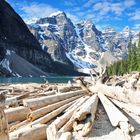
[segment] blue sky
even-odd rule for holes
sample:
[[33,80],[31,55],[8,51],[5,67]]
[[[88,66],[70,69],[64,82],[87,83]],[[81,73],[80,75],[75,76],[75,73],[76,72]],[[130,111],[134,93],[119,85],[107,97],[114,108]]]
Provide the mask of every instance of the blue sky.
[[131,29],[136,30],[140,30],[140,0],[21,0],[7,0],[20,16],[28,23],[33,19],[36,18],[40,18],[49,16],[52,13],[59,11],[64,11],[67,15],[75,23],[83,19],[91,19],[98,29],[102,30],[106,28],[107,27],[111,26],[117,30],[119,31],[123,29],[124,27],[128,25]]

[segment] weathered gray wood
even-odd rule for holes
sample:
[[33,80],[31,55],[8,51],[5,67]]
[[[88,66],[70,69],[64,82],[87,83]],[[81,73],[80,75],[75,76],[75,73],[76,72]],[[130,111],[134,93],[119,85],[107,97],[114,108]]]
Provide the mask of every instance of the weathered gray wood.
[[64,100],[75,96],[81,95],[86,93],[86,90],[77,90],[79,91],[74,91],[65,93],[58,95],[52,95],[50,96],[37,98],[33,99],[29,99],[23,100],[24,107],[25,106],[26,106],[33,110],[35,110],[48,105]]
[[10,108],[5,110],[5,112],[7,119],[8,123],[14,122],[17,121],[22,121],[26,119],[28,114],[29,114],[30,110],[30,109],[26,107],[20,106],[21,107]]
[[130,140],[131,138],[129,134],[134,131],[134,128],[133,127],[129,122],[128,118],[114,105],[104,94],[100,93],[98,93],[98,96],[105,109],[106,112],[112,125],[112,126],[117,127],[119,127],[122,131],[123,132],[126,139]]
[[72,97],[68,99],[62,101],[49,105],[45,107],[43,107],[39,109],[35,110],[31,112],[30,113],[28,116],[28,120],[31,121],[33,121],[41,117],[54,110],[72,101],[76,100],[76,99],[81,97],[81,95],[73,97]]
[[73,114],[73,113],[75,110],[76,109],[84,103],[89,97],[90,96],[85,96],[87,97],[81,97],[77,103],[76,105],[75,103],[75,106],[69,110],[63,115],[60,117],[59,117],[53,122],[52,123],[47,129],[47,132],[48,140],[56,140],[58,133],[59,129],[70,119]]
[[90,87],[89,86],[89,90],[93,92],[94,93],[100,93],[104,94],[109,97],[123,102],[130,103],[138,105],[140,105],[140,96],[139,91],[135,91],[130,89],[126,89],[119,86],[109,86],[102,84],[96,84],[94,85]]
[[[87,101],[78,108],[75,111],[73,115],[69,121],[61,128],[59,132],[66,132],[71,130],[73,125],[76,120],[77,124],[81,121],[88,119],[88,120],[83,126],[83,128],[81,128],[81,134],[82,136],[86,136],[91,130],[94,123],[95,115],[97,108],[98,102],[98,98],[96,94],[94,94],[94,95],[90,97]],[[89,115],[90,115],[90,117],[86,117]]]
[[6,116],[4,111],[5,105],[5,95],[6,94],[2,93],[0,95],[0,140],[9,140],[8,127]]
[[47,140],[47,136],[46,131],[47,125],[39,124],[38,125],[32,126],[28,126],[15,131],[11,133],[10,134],[10,140]]

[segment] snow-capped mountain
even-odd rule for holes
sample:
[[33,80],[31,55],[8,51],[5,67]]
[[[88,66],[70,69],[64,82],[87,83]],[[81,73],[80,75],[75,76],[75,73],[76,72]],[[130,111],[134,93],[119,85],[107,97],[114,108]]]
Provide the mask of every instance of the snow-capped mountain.
[[128,48],[128,44],[131,38],[133,42],[138,42],[138,33],[131,31],[129,27],[128,26],[123,29],[122,32],[118,32],[114,29],[111,27],[109,27],[103,31],[99,31],[93,23],[89,20],[84,20],[76,24],[73,24],[72,22],[67,16],[64,12],[59,12],[53,14],[48,17],[37,20],[36,22],[29,25],[28,26],[30,30],[39,41],[42,46],[42,49],[50,54],[53,59],[61,62],[69,64],[73,63],[77,70],[87,72],[91,68],[100,69],[100,68],[110,64],[115,61],[126,58],[127,56]]
[[[44,32],[44,28],[43,25],[48,23],[45,20],[41,19],[36,21],[39,22],[35,25],[41,24],[42,26],[38,26],[37,30],[35,30],[35,34],[39,35],[38,36],[38,40],[37,40],[29,30],[27,26],[22,19],[14,10],[5,0],[0,0],[0,75],[9,76],[19,76],[30,77],[34,76],[35,77],[53,75],[79,75],[79,72],[76,71],[71,63],[63,52],[64,50],[69,49],[67,46],[73,47],[71,43],[71,40],[65,39],[61,39],[62,36],[72,38],[73,36],[73,31],[71,31],[72,23],[69,22],[71,21],[67,21],[66,17],[63,13],[62,17],[61,14],[56,21],[55,19],[50,17],[48,20],[50,25],[48,26],[50,30],[54,30],[54,33],[50,31],[50,35],[51,36],[45,36],[45,34],[47,35],[49,31]],[[67,59],[67,64],[68,62],[72,65],[67,65],[62,63],[53,61],[51,57],[48,53],[44,51],[45,49],[50,52],[53,47],[55,48],[54,56],[57,55],[59,59],[59,55],[63,55],[63,60]],[[67,22],[67,26],[64,27],[67,32],[61,33],[59,30],[63,30],[62,29]],[[45,47],[45,43],[44,39],[48,42],[46,42],[47,46],[50,46],[50,48]],[[59,20],[65,22],[63,23],[59,22]],[[60,23],[55,26],[55,23],[59,23],[58,22]],[[57,27],[59,27],[58,30],[58,33],[57,31]],[[43,46],[44,44],[44,49],[42,50]],[[40,44],[41,43],[42,45],[42,49]],[[65,46],[61,44],[66,44]],[[49,41],[47,39],[47,37],[48,37]],[[40,43],[38,42],[39,39]],[[65,42],[62,41],[65,40]]]

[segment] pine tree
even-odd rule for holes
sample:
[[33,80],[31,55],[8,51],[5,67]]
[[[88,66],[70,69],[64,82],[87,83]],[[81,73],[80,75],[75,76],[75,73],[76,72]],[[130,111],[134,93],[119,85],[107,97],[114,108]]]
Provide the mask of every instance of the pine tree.
[[133,45],[131,39],[128,45],[128,56],[127,60],[122,60],[114,63],[110,66],[107,67],[107,71],[109,75],[122,75],[126,73],[130,73],[132,71],[140,71],[140,32],[139,35],[139,40],[138,45],[137,47],[135,42]]
[[130,41],[128,45],[128,60],[127,58],[128,64],[128,71],[131,72],[132,70],[132,40],[130,38]]
[[139,33],[139,39],[138,46],[137,57],[138,67],[138,71],[140,71],[140,31]]
[[134,71],[138,70],[138,57],[137,52],[138,54],[138,49],[136,45],[136,44],[135,42],[132,50],[132,59],[131,57],[132,69],[130,70]]

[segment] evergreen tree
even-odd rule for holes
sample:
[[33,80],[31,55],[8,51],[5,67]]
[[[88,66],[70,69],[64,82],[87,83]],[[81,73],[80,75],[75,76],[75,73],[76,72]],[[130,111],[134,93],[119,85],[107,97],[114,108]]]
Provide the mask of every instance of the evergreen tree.
[[132,40],[130,38],[130,41],[128,45],[128,60],[127,58],[128,64],[128,71],[131,72],[132,70]]
[[133,45],[131,39],[128,45],[128,56],[127,60],[123,60],[116,62],[111,65],[107,67],[107,71],[108,75],[122,75],[126,73],[130,73],[132,71],[140,71],[140,32],[139,35],[139,40],[138,45],[137,47],[135,42]]
[[138,67],[138,71],[140,71],[140,31],[139,33],[139,40],[138,45],[137,58]]

